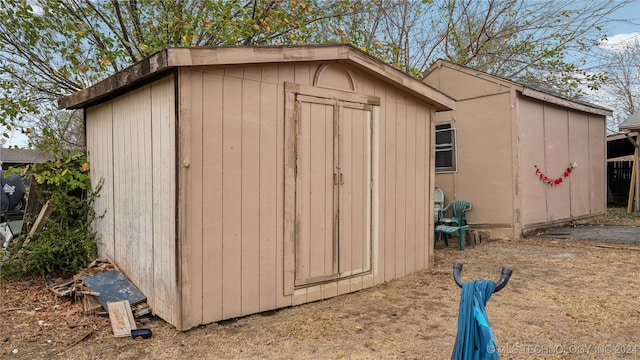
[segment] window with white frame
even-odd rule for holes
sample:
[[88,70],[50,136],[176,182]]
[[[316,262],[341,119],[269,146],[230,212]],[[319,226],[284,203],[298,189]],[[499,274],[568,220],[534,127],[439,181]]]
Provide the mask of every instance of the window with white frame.
[[449,123],[447,124],[442,124],[436,125],[435,142],[435,168],[436,172],[456,171],[456,148],[455,143],[456,137],[455,128]]

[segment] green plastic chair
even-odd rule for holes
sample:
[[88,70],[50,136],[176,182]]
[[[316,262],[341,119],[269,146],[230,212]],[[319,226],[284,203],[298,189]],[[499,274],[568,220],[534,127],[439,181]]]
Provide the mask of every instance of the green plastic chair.
[[460,243],[460,250],[464,250],[465,242],[465,233],[469,232],[470,239],[472,247],[475,248],[475,239],[469,225],[457,226],[437,225],[435,228],[434,249],[439,238],[443,238],[446,246],[448,246],[448,240],[452,234],[457,233],[459,237]]
[[[443,237],[446,246],[448,246],[448,240],[452,234],[457,233],[460,241],[460,250],[464,250],[465,238],[465,233],[469,232],[471,243],[475,249],[475,239],[472,233],[469,225],[467,225],[466,212],[471,210],[472,206],[470,202],[466,200],[455,200],[448,203],[446,207],[437,212],[437,219],[435,229],[434,247],[439,238]],[[444,213],[451,208],[453,217],[444,217]]]
[[[470,201],[464,200],[454,200],[449,202],[446,207],[442,209],[441,214],[439,221],[440,224],[448,225],[450,226],[455,224],[459,226],[467,225],[466,212],[472,210],[472,205]],[[444,217],[444,215],[450,208],[452,211],[452,217]]]
[[442,215],[442,210],[444,206],[444,204],[445,198],[444,193],[441,188],[436,187],[434,190],[434,220],[437,224],[439,221]]

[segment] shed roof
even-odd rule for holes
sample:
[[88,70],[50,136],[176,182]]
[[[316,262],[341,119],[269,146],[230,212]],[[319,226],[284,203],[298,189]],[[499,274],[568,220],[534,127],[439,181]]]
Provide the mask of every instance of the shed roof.
[[425,73],[424,77],[426,77],[431,73],[441,67],[445,66],[468,74],[474,76],[486,79],[490,81],[496,82],[508,87],[514,88],[524,96],[565,107],[589,113],[607,116],[612,116],[612,110],[601,106],[580,100],[571,98],[555,93],[548,89],[542,89],[515,82],[506,78],[486,73],[445,60],[439,58]]
[[448,96],[350,45],[295,45],[291,46],[217,47],[169,48],[156,53],[92,86],[58,100],[58,108],[74,109],[90,106],[111,95],[133,86],[148,78],[174,68],[189,66],[199,66],[257,64],[330,61],[347,63],[387,83],[432,105],[438,112],[455,109],[455,101]]
[[31,149],[24,149],[2,148],[0,152],[0,159],[3,163],[18,164],[29,164],[45,162],[45,161],[53,159],[52,155],[48,153],[37,150]]
[[640,130],[640,113],[635,113],[630,115],[617,127],[621,130]]

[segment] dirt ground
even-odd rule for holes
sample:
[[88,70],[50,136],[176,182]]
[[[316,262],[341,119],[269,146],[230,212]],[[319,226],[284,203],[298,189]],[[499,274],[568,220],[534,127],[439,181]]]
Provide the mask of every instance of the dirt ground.
[[[460,291],[451,277],[453,262],[464,263],[462,275],[464,281],[482,278],[497,280],[503,266],[512,268],[513,275],[507,287],[492,296],[486,306],[501,359],[640,359],[640,247],[607,243],[581,239],[552,239],[534,236],[522,240],[502,239],[485,240],[474,249],[468,247],[463,253],[452,243],[445,249],[440,242],[436,251],[434,268],[355,293],[313,303],[217,323],[181,332],[157,318],[138,326],[152,329],[154,335],[148,340],[113,337],[107,316],[82,315],[82,303],[58,297],[44,288],[41,280],[0,282],[0,358],[15,359],[373,359],[450,359],[456,335]],[[611,211],[604,223],[640,226],[640,218]]]

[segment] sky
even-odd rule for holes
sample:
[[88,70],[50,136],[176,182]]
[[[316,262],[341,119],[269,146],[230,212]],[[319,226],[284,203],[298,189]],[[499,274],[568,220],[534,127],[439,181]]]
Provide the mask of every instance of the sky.
[[634,0],[633,2],[617,11],[614,15],[615,19],[626,20],[626,22],[617,22],[611,27],[605,30],[609,44],[618,44],[635,39],[640,40],[640,0]]
[[[640,0],[635,0],[618,11],[612,16],[616,19],[623,19],[627,21],[616,22],[610,29],[604,29],[608,40],[602,42],[599,47],[604,50],[614,52],[625,48],[625,46],[640,42]],[[617,125],[620,122],[627,116],[623,106],[620,102],[619,97],[614,95],[610,90],[612,88],[605,84],[595,91],[591,90],[586,90],[586,100],[613,110],[613,117],[608,118],[607,127],[607,133],[608,135],[619,131]],[[640,74],[636,74],[639,79]]]
[[[625,20],[617,22],[605,30],[608,41],[600,46],[614,48],[629,41],[640,40],[640,0],[635,0],[618,11],[612,16],[617,20]],[[22,147],[27,147],[28,141],[27,137],[18,130],[10,133],[10,137],[1,142],[3,147],[15,146]],[[566,1],[574,1],[572,0],[563,0]]]

